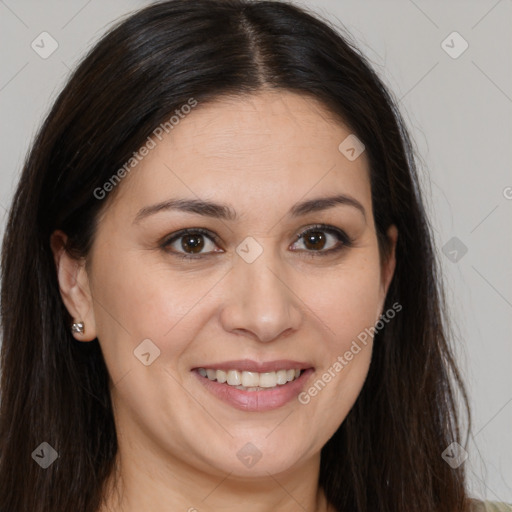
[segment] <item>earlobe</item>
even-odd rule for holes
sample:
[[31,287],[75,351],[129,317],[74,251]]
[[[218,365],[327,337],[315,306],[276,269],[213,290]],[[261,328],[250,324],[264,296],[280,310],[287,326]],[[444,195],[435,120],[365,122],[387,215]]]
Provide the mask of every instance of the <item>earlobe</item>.
[[50,243],[54,258],[61,297],[67,310],[73,319],[73,324],[68,326],[74,337],[80,341],[90,341],[96,338],[96,331],[93,306],[87,273],[85,267],[85,262],[72,257],[66,249],[67,235],[59,229],[51,235]]

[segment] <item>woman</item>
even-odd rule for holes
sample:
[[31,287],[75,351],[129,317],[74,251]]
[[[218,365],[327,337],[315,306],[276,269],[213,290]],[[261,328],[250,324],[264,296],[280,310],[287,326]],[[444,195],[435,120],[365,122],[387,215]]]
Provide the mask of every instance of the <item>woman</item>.
[[227,510],[235,504],[245,510],[378,511],[464,511],[493,506],[468,499],[463,464],[454,462],[462,450],[453,384],[466,396],[449,346],[440,285],[408,136],[391,98],[363,57],[326,23],[289,4],[277,2],[178,0],[156,4],[136,13],[107,34],[78,67],[54,105],[30,152],[12,206],[3,245],[2,304],[3,329],[0,440],[0,511],[100,511]]

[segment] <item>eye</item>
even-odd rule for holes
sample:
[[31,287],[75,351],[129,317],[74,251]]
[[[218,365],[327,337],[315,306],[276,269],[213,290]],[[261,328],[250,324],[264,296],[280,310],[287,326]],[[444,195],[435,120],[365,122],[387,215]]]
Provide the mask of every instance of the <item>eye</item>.
[[352,245],[352,241],[348,235],[340,229],[322,224],[318,224],[307,229],[297,236],[297,240],[294,244],[302,243],[308,256],[321,256],[334,253]]
[[[175,256],[187,259],[200,258],[224,251],[215,249],[219,244],[219,237],[213,233],[203,228],[187,228],[179,231],[173,234],[161,244],[162,248],[167,250]],[[293,245],[303,243],[305,249],[298,249],[309,256],[322,256],[332,254],[352,245],[352,241],[346,233],[335,227],[321,224],[317,224],[309,228],[298,235],[296,240],[292,246],[294,251]]]
[[172,248],[171,252],[180,257],[187,258],[194,258],[208,255],[214,252],[222,252],[215,250],[216,244],[218,237],[207,230],[200,228],[191,228],[182,230],[174,234],[162,244],[163,249]]

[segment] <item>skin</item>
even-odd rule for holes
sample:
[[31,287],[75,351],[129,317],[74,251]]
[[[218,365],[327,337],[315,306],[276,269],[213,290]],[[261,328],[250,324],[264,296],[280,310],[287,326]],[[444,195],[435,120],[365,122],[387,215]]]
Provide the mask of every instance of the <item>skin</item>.
[[[314,100],[289,92],[264,91],[251,96],[226,98],[197,107],[180,122],[121,183],[102,214],[93,247],[86,261],[72,259],[63,248],[66,236],[58,230],[51,238],[63,301],[74,318],[85,322],[85,334],[74,337],[85,342],[98,337],[112,381],[111,391],[120,449],[102,511],[235,510],[292,512],[300,506],[306,511],[329,511],[323,492],[317,485],[321,449],[343,421],[362,389],[371,359],[372,339],[306,406],[295,399],[276,410],[254,413],[234,408],[209,393],[190,370],[195,367],[235,359],[266,361],[285,359],[308,362],[315,369],[304,389],[308,388],[347,350],[357,335],[378,321],[395,267],[396,227],[388,230],[393,249],[387,261],[380,260],[372,210],[368,163],[365,153],[351,162],[337,148],[351,132]],[[169,209],[133,222],[139,210],[172,197],[206,199],[228,204],[241,217],[233,222]],[[294,237],[318,222],[346,231],[354,245],[324,256]],[[164,249],[158,243],[182,228],[205,228],[220,236],[219,244],[205,237],[203,253],[218,251],[191,261],[181,259],[171,251],[182,252],[181,239]],[[363,205],[366,217],[356,208],[343,204],[293,219],[288,212],[295,203],[338,193],[349,195]],[[147,337],[160,349],[160,356],[146,367],[134,355],[134,349]],[[234,251],[247,236],[255,238],[264,252],[249,264]],[[247,442],[257,447],[263,457],[249,469],[236,456]],[[339,244],[337,237],[328,233],[323,251]]]

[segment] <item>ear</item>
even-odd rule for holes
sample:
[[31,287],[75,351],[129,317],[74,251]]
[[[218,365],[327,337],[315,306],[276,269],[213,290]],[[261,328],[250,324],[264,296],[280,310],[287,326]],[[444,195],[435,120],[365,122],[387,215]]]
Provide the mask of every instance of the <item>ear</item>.
[[61,296],[64,303],[74,322],[84,322],[84,333],[72,333],[75,338],[80,341],[90,341],[96,338],[96,327],[95,323],[92,296],[90,291],[89,282],[84,260],[79,260],[72,257],[66,249],[67,236],[62,230],[57,230],[50,236],[50,244],[54,257]]
[[381,267],[381,301],[380,312],[378,315],[377,320],[380,318],[388,290],[393,277],[396,265],[396,247],[398,236],[398,231],[396,225],[391,225],[388,229],[386,235],[389,241],[390,246],[385,261],[382,262]]

